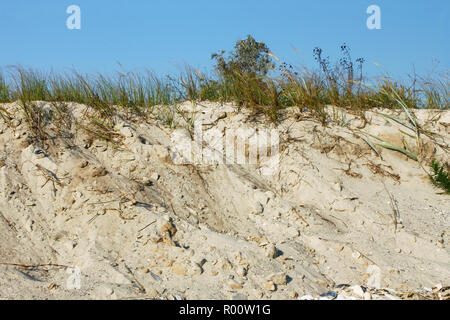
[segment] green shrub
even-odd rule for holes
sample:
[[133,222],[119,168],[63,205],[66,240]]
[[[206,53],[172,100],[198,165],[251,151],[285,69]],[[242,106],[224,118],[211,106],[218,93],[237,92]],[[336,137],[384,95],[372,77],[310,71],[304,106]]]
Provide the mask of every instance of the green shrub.
[[248,35],[246,40],[238,40],[235,45],[233,53],[232,51],[229,57],[224,57],[225,51],[223,50],[218,53],[212,54],[211,58],[216,60],[216,68],[219,73],[227,77],[235,71],[256,76],[264,76],[275,67],[271,57],[269,49],[265,43],[256,41],[252,36]]

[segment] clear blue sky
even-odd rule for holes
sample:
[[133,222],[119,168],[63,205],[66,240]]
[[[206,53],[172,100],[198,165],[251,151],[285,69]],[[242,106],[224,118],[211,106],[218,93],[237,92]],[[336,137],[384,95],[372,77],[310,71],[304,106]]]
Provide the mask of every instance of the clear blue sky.
[[[338,58],[339,45],[345,42],[351,47],[353,58],[362,57],[366,59],[366,70],[372,74],[382,71],[372,63],[377,62],[393,75],[403,75],[412,70],[412,64],[420,74],[432,70],[434,60],[440,61],[439,70],[450,69],[450,25],[450,0],[341,0],[322,0],[318,1],[294,0],[176,0],[110,0],[44,0],[36,1],[24,0],[4,1],[0,2],[0,67],[18,64],[23,66],[43,69],[68,70],[73,67],[82,72],[107,72],[119,70],[118,61],[128,70],[148,68],[162,74],[175,72],[186,62],[205,72],[212,64],[210,57],[211,53],[223,49],[232,49],[234,42],[251,34],[258,40],[266,42],[273,52],[283,60],[296,65],[316,66],[312,56],[313,48],[320,45],[331,58]],[[367,15],[366,10],[371,3],[381,7],[381,30],[369,30],[366,26]],[[81,8],[81,30],[67,30],[67,7],[74,4]],[[292,47],[297,48],[301,54],[297,54]]]

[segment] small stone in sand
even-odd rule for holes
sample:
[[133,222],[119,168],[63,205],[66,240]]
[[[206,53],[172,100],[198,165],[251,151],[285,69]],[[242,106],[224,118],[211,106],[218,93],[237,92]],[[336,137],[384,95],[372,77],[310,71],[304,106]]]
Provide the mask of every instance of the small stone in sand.
[[271,274],[268,278],[267,276],[267,280],[272,282],[277,285],[286,285],[287,283],[287,276],[285,272],[281,272],[279,273]]
[[227,281],[228,286],[233,289],[237,290],[241,290],[243,287],[242,285],[234,280],[231,279]]
[[277,256],[277,252],[276,248],[274,244],[268,244],[265,249],[266,255],[268,258],[275,259]]
[[276,285],[271,281],[269,281],[264,284],[264,288],[269,291],[276,291]]

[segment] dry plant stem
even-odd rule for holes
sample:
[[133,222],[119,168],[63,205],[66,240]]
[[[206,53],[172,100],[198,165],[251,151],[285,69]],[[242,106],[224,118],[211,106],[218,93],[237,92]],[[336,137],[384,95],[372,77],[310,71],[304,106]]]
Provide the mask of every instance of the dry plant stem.
[[31,265],[12,263],[0,262],[0,265],[11,266],[19,267],[24,268],[30,269],[39,268],[55,267],[60,268],[70,268],[69,266],[56,264],[45,264]]
[[389,197],[390,201],[390,205],[393,212],[393,217],[394,231],[394,235],[397,231],[398,221],[399,218],[400,220],[400,213],[398,207],[397,202],[394,197],[388,190],[385,184],[383,183],[385,189]]

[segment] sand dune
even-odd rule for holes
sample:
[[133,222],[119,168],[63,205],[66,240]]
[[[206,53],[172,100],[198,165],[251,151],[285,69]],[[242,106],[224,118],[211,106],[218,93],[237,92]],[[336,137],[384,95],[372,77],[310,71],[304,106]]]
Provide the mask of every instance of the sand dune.
[[[0,118],[1,159],[0,178],[0,298],[91,299],[161,298],[208,299],[294,299],[309,295],[316,298],[333,290],[343,297],[382,299],[382,288],[392,288],[391,297],[406,298],[411,291],[424,293],[442,291],[450,284],[449,226],[450,198],[432,185],[419,163],[398,152],[379,147],[379,157],[362,137],[378,136],[396,145],[408,144],[414,151],[415,139],[399,132],[401,125],[373,111],[365,114],[370,121],[364,128],[361,121],[345,111],[333,110],[337,122],[326,127],[311,118],[294,116],[294,107],[283,111],[279,126],[275,128],[262,117],[231,105],[184,103],[174,118],[179,127],[172,128],[158,118],[158,110],[146,121],[122,113],[115,114],[115,128],[120,147],[93,139],[80,127],[90,119],[88,107],[73,103],[67,105],[72,124],[63,137],[55,135],[43,145],[33,141],[18,104],[3,104],[13,118],[9,124]],[[205,138],[209,130],[234,131],[240,128],[276,129],[279,134],[279,163],[264,162],[248,165],[223,163],[173,164],[179,155],[173,143],[175,137],[189,137],[190,131],[182,128],[193,119],[202,122]],[[450,111],[416,110],[416,117],[425,128],[438,134],[433,142],[424,135],[420,152],[423,159],[434,157],[448,161]],[[354,285],[371,288],[372,295],[361,294]],[[50,110],[51,104],[40,102],[42,108]]]

